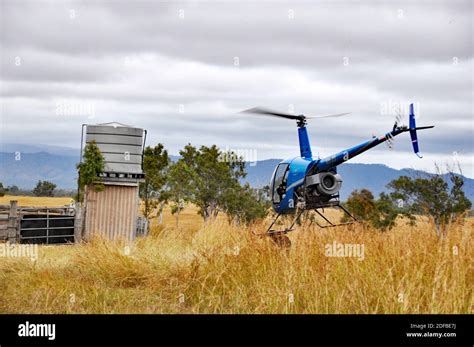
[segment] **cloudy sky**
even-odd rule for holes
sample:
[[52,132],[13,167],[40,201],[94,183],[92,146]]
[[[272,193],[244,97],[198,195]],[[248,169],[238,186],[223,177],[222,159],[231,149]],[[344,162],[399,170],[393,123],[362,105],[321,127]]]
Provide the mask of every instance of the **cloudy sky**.
[[398,136],[392,150],[383,145],[356,158],[352,162],[383,163],[396,168],[408,167],[433,171],[434,162],[442,164],[460,161],[466,175],[474,178],[473,57],[473,1],[338,1],[334,2],[318,1],[159,1],[17,1],[1,0],[1,62],[1,143],[41,144],[79,147],[81,125],[115,121],[148,129],[148,144],[163,143],[173,155],[188,142],[197,145],[216,144],[222,148],[256,151],[258,159],[291,157],[298,154],[296,126],[292,121],[237,113],[257,105],[305,115],[352,112],[348,117],[311,121],[309,129],[314,154],[322,157],[390,130],[398,113],[405,119],[408,103],[415,102],[419,125],[436,125],[435,129],[419,133],[421,151],[425,157],[419,160],[411,151],[408,134]]

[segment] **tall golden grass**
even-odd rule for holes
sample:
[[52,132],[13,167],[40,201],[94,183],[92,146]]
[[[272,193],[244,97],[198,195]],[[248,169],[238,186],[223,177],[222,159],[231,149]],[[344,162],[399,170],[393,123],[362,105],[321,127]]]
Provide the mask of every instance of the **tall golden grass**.
[[[252,235],[252,230],[264,230],[264,224],[250,227],[237,227],[223,219],[194,228],[185,223],[178,229],[170,222],[164,226],[153,226],[152,234],[127,245],[97,239],[87,244],[64,246],[39,246],[39,257],[36,262],[23,258],[0,258],[0,312],[5,313],[473,313],[474,302],[473,289],[474,285],[473,219],[450,225],[446,238],[439,239],[430,223],[422,222],[412,228],[400,221],[397,227],[384,233],[368,229],[362,225],[321,230],[312,226],[301,227],[290,235],[293,245],[289,250],[281,250],[269,239]],[[337,243],[364,244],[364,260],[354,257],[327,257],[324,245]]]

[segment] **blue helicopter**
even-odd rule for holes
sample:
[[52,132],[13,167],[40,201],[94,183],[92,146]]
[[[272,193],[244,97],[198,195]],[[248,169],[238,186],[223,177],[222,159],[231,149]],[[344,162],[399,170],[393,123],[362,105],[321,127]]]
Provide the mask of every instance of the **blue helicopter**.
[[[242,112],[278,117],[295,120],[297,125],[300,151],[300,156],[281,161],[275,169],[270,183],[272,206],[277,215],[264,234],[270,236],[280,245],[287,246],[291,244],[286,234],[293,230],[294,225],[304,211],[313,210],[326,222],[325,226],[317,223],[320,228],[333,227],[352,223],[357,220],[340,203],[339,192],[342,185],[342,178],[337,172],[337,166],[374,147],[386,141],[391,141],[396,136],[405,132],[409,132],[415,154],[421,159],[417,136],[417,130],[429,129],[435,126],[416,127],[414,109],[410,103],[409,114],[409,126],[404,125],[400,126],[396,122],[390,132],[378,137],[374,136],[367,141],[324,158],[313,158],[307,130],[307,119],[315,118],[338,117],[348,113],[325,116],[315,117],[277,112],[258,107]],[[324,214],[324,208],[337,207],[350,217],[351,222],[336,224],[331,222]],[[272,229],[279,217],[286,214],[294,214],[295,218],[289,227],[282,230],[276,230]]]

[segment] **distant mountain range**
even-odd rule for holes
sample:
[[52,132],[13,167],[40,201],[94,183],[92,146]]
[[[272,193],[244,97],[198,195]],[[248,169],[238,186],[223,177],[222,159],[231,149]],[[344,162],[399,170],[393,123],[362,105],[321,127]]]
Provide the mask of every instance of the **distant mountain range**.
[[[0,147],[0,181],[4,186],[15,185],[21,188],[30,189],[34,187],[38,180],[47,180],[56,184],[58,188],[71,189],[75,188],[77,176],[76,165],[79,160],[79,149],[50,146],[39,146],[4,144]],[[360,164],[346,163],[339,166],[338,172],[342,175],[343,183],[340,195],[344,201],[354,189],[367,188],[376,195],[386,190],[386,185],[392,180],[404,175],[412,177],[427,175],[427,172],[410,169],[397,170],[380,164]],[[260,160],[254,165],[249,163],[246,167],[247,175],[244,181],[257,188],[269,184],[275,166],[279,163],[279,159]],[[474,179],[465,178],[464,190],[469,200],[474,201]],[[177,156],[172,156],[172,160],[176,160]]]
[[[343,200],[347,198],[353,190],[365,188],[369,190],[377,197],[381,192],[387,191],[386,185],[391,181],[401,176],[418,177],[425,177],[430,174],[422,170],[406,169],[397,170],[382,164],[370,164],[344,163],[338,167],[338,173],[342,176],[343,182],[340,193]],[[258,161],[256,166],[246,165],[247,174],[246,181],[250,183],[253,187],[260,187],[269,183],[273,170],[280,161],[279,159],[272,159],[268,160]],[[465,180],[464,191],[467,197],[474,202],[474,179],[464,177]]]

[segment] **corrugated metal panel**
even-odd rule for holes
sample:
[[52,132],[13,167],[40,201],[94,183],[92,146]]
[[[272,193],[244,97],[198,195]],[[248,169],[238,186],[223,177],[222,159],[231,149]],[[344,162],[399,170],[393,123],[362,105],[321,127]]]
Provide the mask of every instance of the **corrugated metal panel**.
[[116,135],[112,131],[118,128],[110,127],[112,132],[108,133],[99,134],[90,132],[90,126],[88,126],[86,136],[86,142],[96,141],[99,145],[102,144],[113,144],[126,145],[131,147],[136,146],[141,147],[143,139],[142,140],[142,135],[138,136]]
[[105,185],[105,190],[98,192],[88,188],[86,199],[85,232],[85,239],[89,240],[97,235],[113,240],[118,240],[120,239],[130,241],[135,238],[136,226],[136,221],[138,213],[139,202],[138,193],[138,185],[133,186],[113,185]]
[[109,125],[87,125],[88,133],[99,134],[109,134],[129,136],[137,136],[141,137],[143,133],[143,129],[120,125],[120,126],[113,125],[107,124]]
[[142,151],[144,130],[140,128],[135,128],[124,126],[98,125],[87,125],[86,132],[86,143],[95,141],[105,159],[105,172],[142,174],[141,164],[142,160]]
[[101,152],[115,153],[122,154],[122,156],[125,152],[129,152],[132,156],[133,154],[142,155],[142,146],[132,146],[117,144],[101,144],[100,147]]
[[[141,153],[139,154],[132,154],[128,152],[124,152],[126,153],[102,153],[105,160],[106,164],[111,164],[109,163],[115,164],[130,165],[134,165],[126,168],[133,169],[135,173],[138,169],[133,167],[133,166],[137,166],[140,170],[141,168]],[[129,171],[124,171],[127,172]]]

